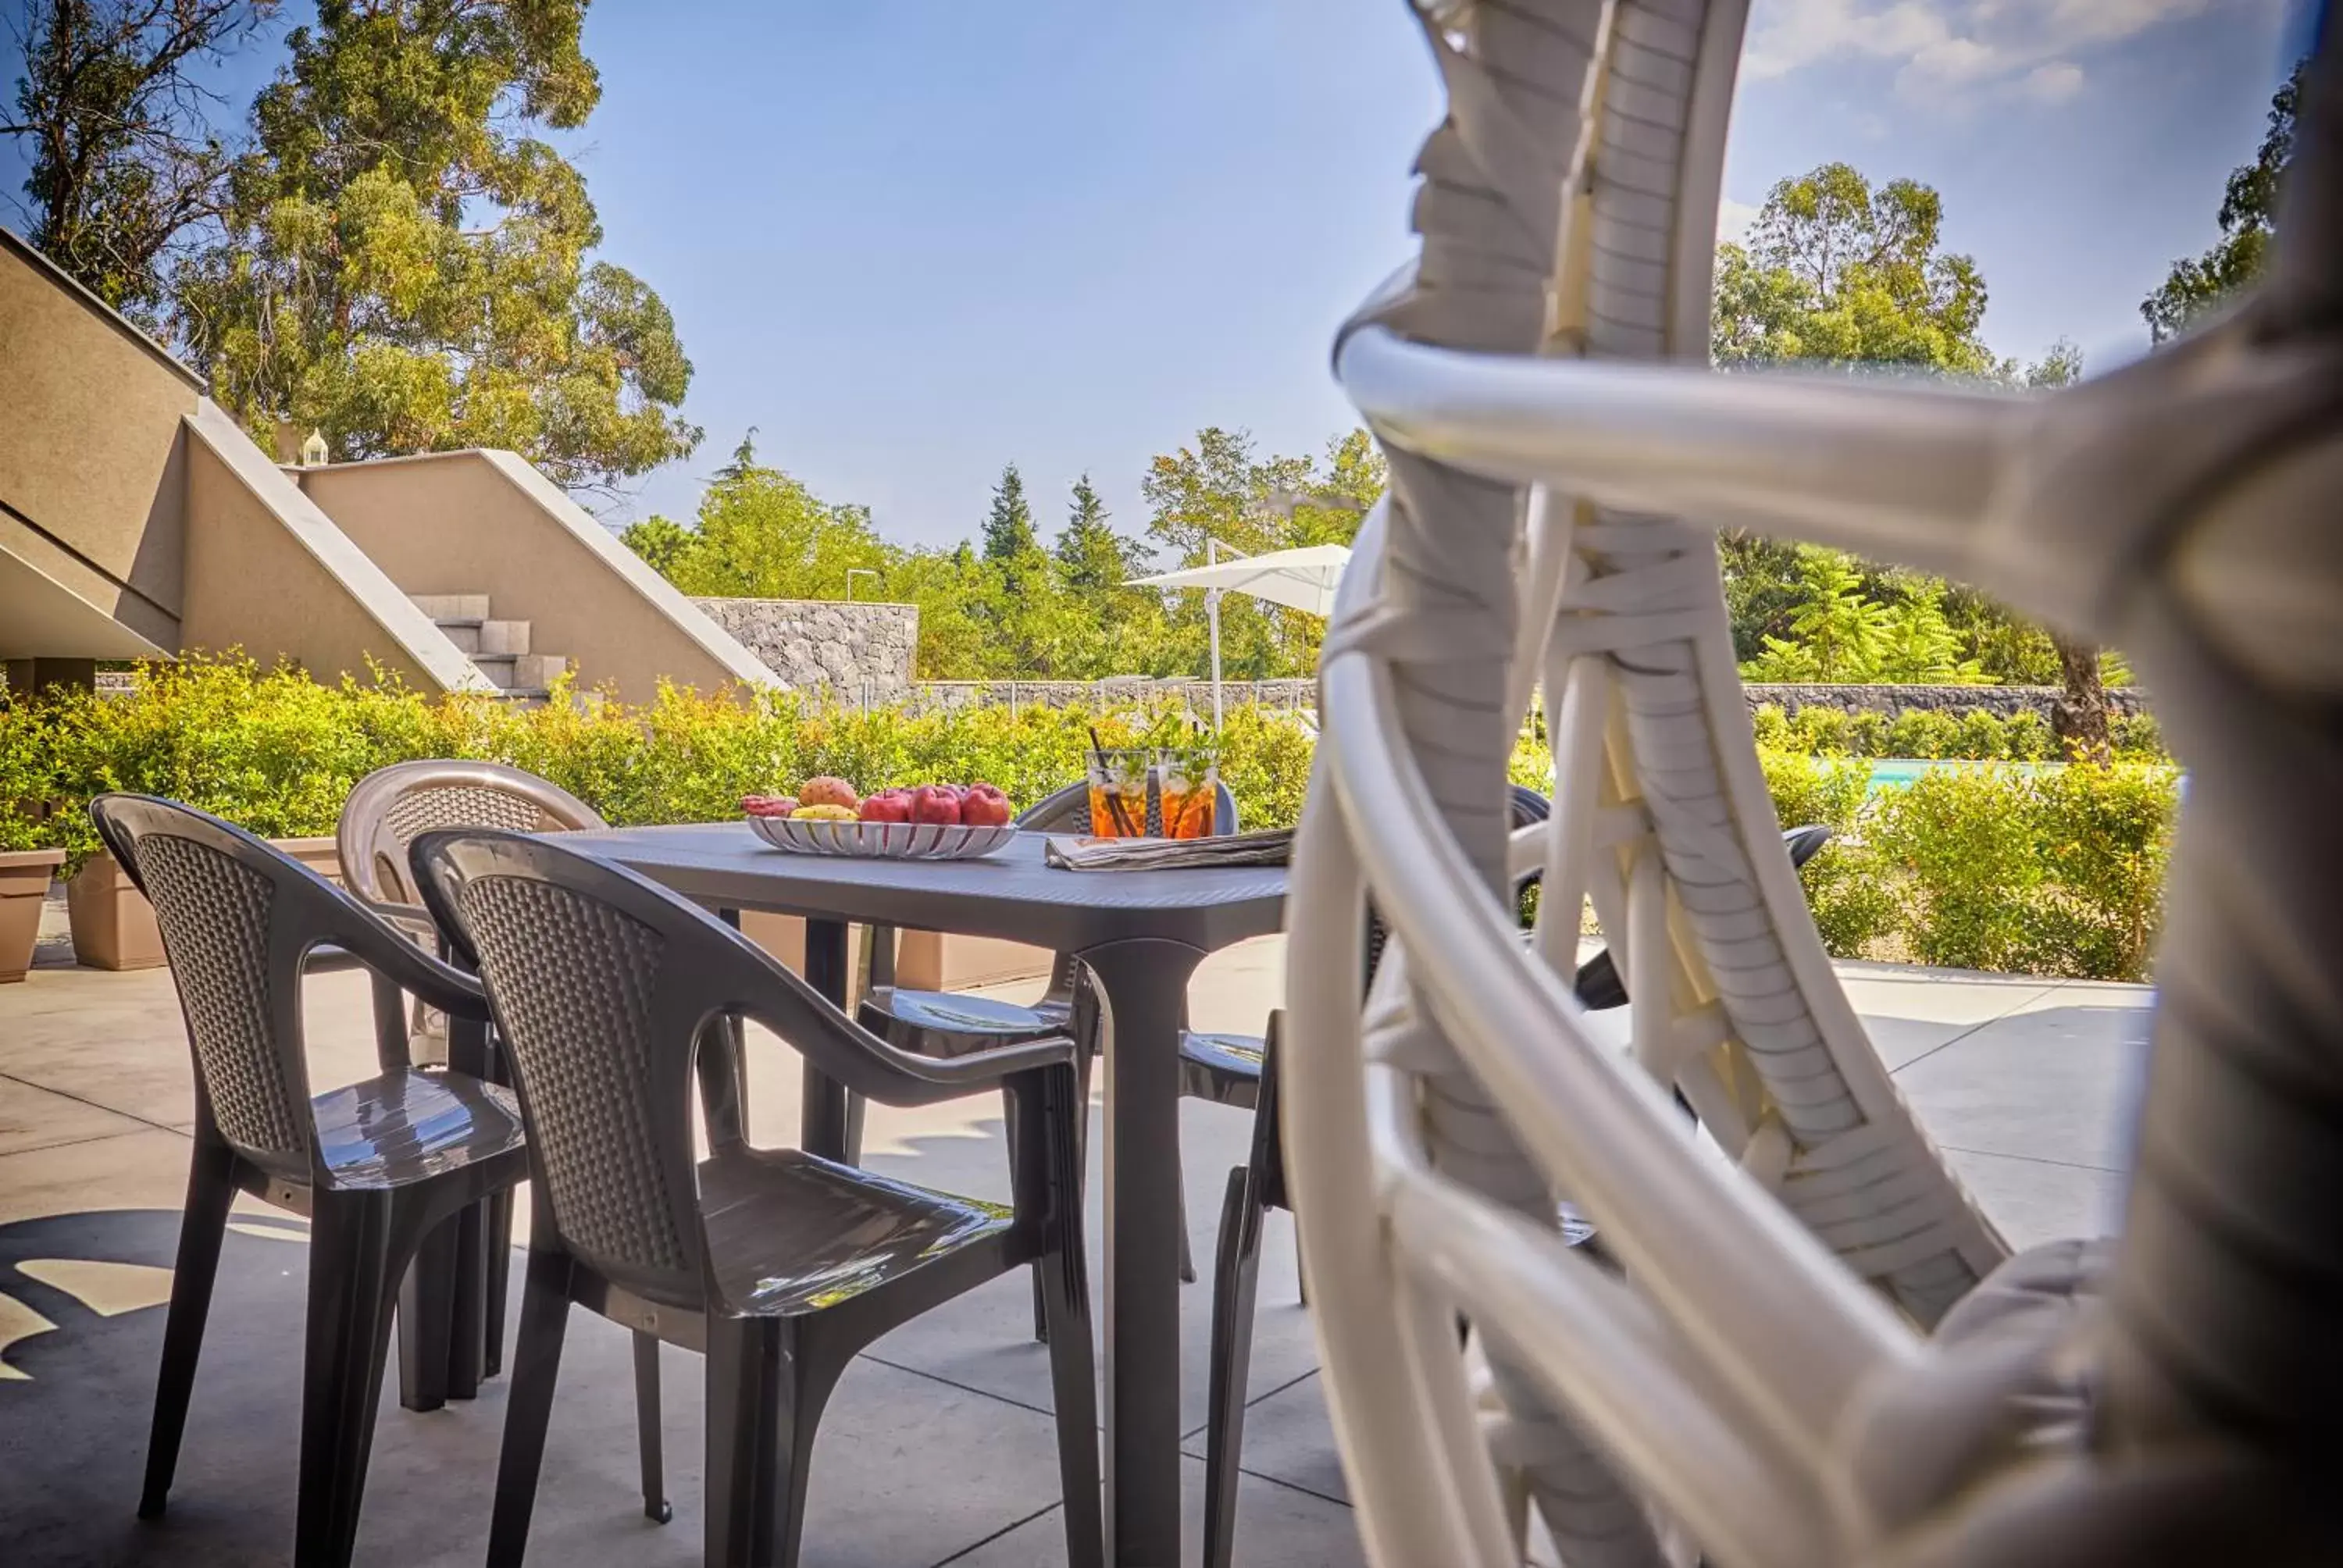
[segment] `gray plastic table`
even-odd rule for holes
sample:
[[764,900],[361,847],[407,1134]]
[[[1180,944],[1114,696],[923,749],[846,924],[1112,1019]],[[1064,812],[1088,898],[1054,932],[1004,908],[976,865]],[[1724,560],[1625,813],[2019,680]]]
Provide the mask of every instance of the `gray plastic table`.
[[[1104,1328],[1107,1532],[1113,1562],[1132,1567],[1180,1563],[1178,1040],[1190,976],[1209,951],[1280,930],[1286,882],[1282,868],[1249,868],[1132,872],[1071,872],[1044,866],[1041,834],[1024,834],[992,858],[950,863],[804,856],[770,849],[738,822],[563,834],[565,845],[618,862],[719,913],[767,910],[807,918],[806,979],[842,1005],[847,966],[845,922],[855,921],[1012,940],[1079,955],[1095,975],[1112,1021],[1104,1126],[1106,1245]],[[813,1152],[842,1153],[847,1124],[843,1091],[808,1069],[802,1144]]]

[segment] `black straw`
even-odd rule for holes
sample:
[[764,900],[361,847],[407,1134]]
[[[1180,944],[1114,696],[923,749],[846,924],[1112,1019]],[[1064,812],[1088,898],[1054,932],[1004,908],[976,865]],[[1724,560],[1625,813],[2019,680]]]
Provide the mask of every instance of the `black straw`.
[[1100,776],[1109,783],[1105,794],[1111,814],[1125,836],[1136,838],[1140,836],[1132,827],[1123,808],[1119,790],[1112,788],[1113,780],[1107,769],[1105,749],[1094,725],[1086,727],[1091,739]]

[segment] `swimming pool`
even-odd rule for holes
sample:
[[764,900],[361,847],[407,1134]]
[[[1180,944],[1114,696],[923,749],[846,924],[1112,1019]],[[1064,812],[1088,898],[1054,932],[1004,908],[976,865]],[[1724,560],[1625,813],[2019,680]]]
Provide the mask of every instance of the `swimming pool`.
[[1923,774],[1939,770],[1998,770],[2027,775],[2059,770],[2067,765],[2063,762],[2048,762],[1957,759],[1870,759],[1869,792],[1907,787]]

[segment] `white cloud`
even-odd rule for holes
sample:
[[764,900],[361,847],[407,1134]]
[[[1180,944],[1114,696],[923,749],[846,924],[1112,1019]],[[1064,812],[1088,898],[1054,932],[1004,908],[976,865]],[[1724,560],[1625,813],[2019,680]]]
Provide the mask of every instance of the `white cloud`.
[[2025,79],[2022,86],[2027,94],[2041,102],[2051,104],[2064,103],[2077,95],[2084,85],[2085,75],[2082,69],[2070,62],[2059,61],[2036,67]]
[[1743,65],[1743,75],[1753,81],[1778,77],[1825,61],[1860,60],[1897,66],[1896,88],[1907,96],[1945,101],[1972,92],[2014,86],[2043,102],[2064,102],[2080,89],[2084,74],[2073,56],[2121,44],[2157,27],[2216,9],[2252,8],[2268,0],[1758,0]]
[[1719,206],[1717,237],[1718,243],[1742,243],[1761,209],[1756,206],[1722,196]]

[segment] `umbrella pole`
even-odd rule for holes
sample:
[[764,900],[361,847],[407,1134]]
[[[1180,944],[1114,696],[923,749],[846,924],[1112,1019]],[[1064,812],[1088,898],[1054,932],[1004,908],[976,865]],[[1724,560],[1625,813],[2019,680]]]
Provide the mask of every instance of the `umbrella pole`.
[[1222,590],[1212,589],[1207,592],[1208,618],[1211,655],[1214,731],[1217,737],[1222,731],[1223,716],[1222,660],[1220,629],[1220,611]]
[[[1222,663],[1220,632],[1221,589],[1210,588],[1206,595],[1211,658],[1214,731],[1216,739],[1222,734],[1223,719]],[[1207,533],[1204,542],[1207,566],[1217,563],[1217,541]]]

